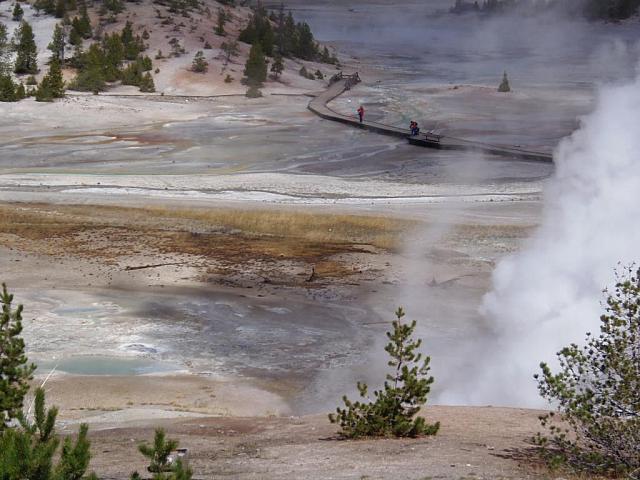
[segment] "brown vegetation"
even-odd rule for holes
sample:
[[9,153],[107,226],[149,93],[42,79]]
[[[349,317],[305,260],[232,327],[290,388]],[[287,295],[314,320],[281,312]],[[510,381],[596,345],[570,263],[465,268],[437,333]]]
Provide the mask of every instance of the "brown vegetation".
[[304,272],[314,270],[319,277],[341,278],[354,274],[354,269],[345,259],[343,254],[371,253],[397,248],[400,233],[412,226],[412,222],[372,216],[313,214],[290,211],[261,210],[136,208],[97,206],[17,205],[0,204],[0,245],[53,256],[75,256],[98,259],[102,262],[116,264],[120,259],[133,254],[180,255],[206,269],[205,273],[227,275],[245,271],[247,266],[266,278],[280,278],[279,282],[289,283],[291,275],[299,276],[294,283],[305,281],[299,274],[276,275],[272,272],[276,265],[289,264]]

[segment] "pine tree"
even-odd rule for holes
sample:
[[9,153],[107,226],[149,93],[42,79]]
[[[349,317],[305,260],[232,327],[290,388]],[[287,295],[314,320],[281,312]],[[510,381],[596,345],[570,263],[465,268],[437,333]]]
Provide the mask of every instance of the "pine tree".
[[194,57],[192,64],[192,71],[198,73],[203,73],[207,72],[209,63],[205,59],[202,51],[198,51]]
[[317,53],[317,46],[315,42],[314,37],[309,26],[306,22],[304,22],[296,26],[297,36],[296,35],[297,43],[293,52],[296,57],[306,60],[313,60]]
[[55,17],[58,18],[63,18],[66,14],[66,0],[57,0],[55,10]]
[[8,40],[8,35],[6,26],[0,22],[0,75],[5,75],[9,73],[11,69],[10,61],[11,51],[11,46]]
[[296,40],[297,36],[296,27],[295,21],[291,12],[289,11],[284,23],[283,33],[284,43],[283,51],[281,52],[283,56],[288,56],[293,55],[295,48]]
[[140,92],[149,93],[155,92],[155,85],[152,77],[150,73],[148,72],[144,75],[143,75],[139,86]]
[[63,64],[65,56],[65,43],[66,45],[64,30],[61,24],[57,23],[55,26],[51,43],[47,47],[52,53],[52,60],[56,59]]
[[70,480],[78,480],[82,479],[89,465],[90,457],[90,442],[87,438],[88,428],[88,424],[81,424],[76,440],[72,442],[71,438],[67,437],[64,441],[61,452],[60,461],[56,468],[56,477],[61,479]]
[[12,13],[12,17],[13,21],[21,21],[23,17],[24,13],[24,11],[21,6],[19,2],[16,2]]
[[260,87],[267,77],[267,65],[265,57],[260,44],[256,43],[252,45],[247,61],[245,65],[244,74],[245,75],[247,84],[251,86]]
[[80,16],[79,21],[79,32],[84,39],[89,39],[92,35],[92,28],[90,19],[88,13],[86,2],[85,0],[80,0],[78,4]]
[[271,66],[271,72],[273,73],[273,77],[277,80],[280,76],[284,70],[284,64],[282,56],[279,54],[274,55],[274,60]]
[[[153,480],[191,480],[192,476],[192,471],[184,465],[180,459],[173,463],[170,462],[169,456],[179,445],[178,441],[171,439],[166,439],[166,435],[164,429],[157,429],[155,432],[153,445],[141,444],[137,449],[151,462],[147,469],[153,473]],[[130,479],[139,479],[140,477],[137,472],[133,472]]]
[[221,46],[222,51],[225,55],[225,67],[230,62],[233,57],[238,55],[239,51],[238,42],[236,41],[232,41],[228,42],[223,42]]
[[150,462],[148,470],[153,473],[158,473],[166,471],[170,469],[169,460],[170,453],[178,447],[179,443],[175,440],[166,438],[166,432],[162,429],[157,429],[155,432],[153,445],[143,444],[139,445],[138,449]]
[[367,401],[352,402],[345,395],[343,398],[345,409],[338,407],[335,414],[329,414],[330,423],[338,423],[341,428],[340,435],[349,438],[355,438],[367,436],[381,436],[412,437],[423,435],[435,435],[440,427],[439,422],[429,425],[423,417],[415,417],[421,407],[426,403],[428,394],[434,380],[432,376],[428,376],[430,359],[417,352],[423,342],[412,338],[416,325],[415,320],[410,324],[403,323],[404,311],[399,307],[396,313],[397,319],[392,322],[393,331],[387,333],[388,343],[384,349],[391,358],[387,364],[393,369],[393,373],[387,375],[382,390],[374,391],[374,401],[369,400],[367,385],[358,381],[357,386],[360,396]]
[[141,64],[143,72],[144,71],[149,71],[153,70],[153,64],[151,58],[147,56],[141,56],[136,60]]
[[83,41],[82,36],[79,31],[78,22],[76,22],[77,18],[76,16],[73,21],[71,30],[69,34],[69,43],[74,46],[81,46]]
[[134,36],[133,31],[133,26],[131,22],[127,21],[121,33],[121,39],[124,49],[125,59],[130,60],[135,60],[138,56],[144,49],[144,45],[140,36]]
[[[29,363],[25,353],[25,344],[20,335],[22,331],[22,305],[12,309],[13,295],[9,294],[5,284],[2,284],[2,292],[0,296],[0,304],[2,304],[2,312],[0,316],[0,432],[4,429],[7,423],[13,419],[18,417],[23,405],[24,398],[29,388],[29,383],[35,370],[35,365]],[[11,81],[11,95],[15,100],[15,87]],[[4,88],[0,88],[0,95],[4,96],[10,92],[3,92]]]
[[104,61],[102,66],[102,70],[106,81],[112,82],[121,78],[121,68],[124,60],[125,50],[120,35],[114,33],[110,35],[105,33],[102,43],[102,50],[104,57]]
[[263,52],[267,55],[272,55],[275,41],[275,36],[266,10],[259,1],[247,26],[240,34],[238,38],[241,42],[253,45],[260,42]]
[[285,25],[285,21],[286,17],[284,11],[284,5],[285,4],[281,3],[278,8],[278,12],[276,22],[276,29],[275,36],[276,40],[277,52],[281,55],[285,55],[285,37],[284,39],[285,31],[284,29]]
[[64,97],[65,87],[61,69],[60,63],[56,58],[51,62],[49,70],[42,80],[36,92],[36,101],[52,101],[56,98],[60,98]]
[[29,73],[37,73],[37,49],[32,28],[29,23],[23,20],[17,32],[16,31],[17,42],[16,48],[17,54],[15,62],[14,72],[18,74]]
[[97,65],[89,64],[80,71],[69,87],[74,90],[78,90],[84,92],[92,92],[96,95],[106,89],[107,86],[103,71]]
[[640,470],[640,404],[639,397],[640,375],[640,268],[630,265],[617,272],[617,279],[613,292],[605,291],[607,296],[604,313],[600,318],[599,334],[587,333],[584,346],[572,344],[558,352],[559,373],[554,373],[546,363],[540,363],[542,373],[536,377],[540,394],[557,408],[557,415],[551,413],[541,417],[542,426],[548,430],[549,435],[538,435],[536,440],[551,463],[567,462],[570,466],[593,473],[610,474],[633,479]]
[[25,87],[23,83],[21,81],[15,89],[15,97],[17,101],[24,99],[27,95]]
[[36,0],[34,7],[35,8],[39,11],[39,10],[43,10],[47,14],[54,14],[55,12],[55,1],[53,0]]
[[503,78],[501,83],[498,88],[498,92],[505,93],[510,92],[511,90],[506,70],[503,75]]
[[[0,74],[0,102],[13,102],[18,100],[16,93],[16,87],[14,82],[10,74]],[[1,421],[1,414],[0,416],[0,423]]]
[[[45,394],[43,388],[38,388],[35,394],[33,423],[29,421],[24,414],[20,418],[20,426],[16,428],[9,428],[0,433],[0,470],[3,479],[11,480],[15,479],[44,480],[52,479],[67,480],[79,480],[83,478],[90,461],[90,444],[87,438],[88,426],[82,423],[75,442],[68,438],[64,441],[57,465],[53,463],[60,442],[55,433],[55,426],[58,410],[55,406],[46,410],[45,403]],[[87,478],[96,479],[95,475],[91,475]]]
[[226,12],[221,7],[218,11],[217,20],[217,24],[215,29],[215,33],[220,36],[224,36],[225,34],[225,30],[224,28],[226,24],[227,19],[226,16]]

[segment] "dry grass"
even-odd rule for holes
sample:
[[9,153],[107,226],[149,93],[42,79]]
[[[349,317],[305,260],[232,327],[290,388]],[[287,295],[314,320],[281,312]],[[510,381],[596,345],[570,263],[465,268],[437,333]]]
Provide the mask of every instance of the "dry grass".
[[134,208],[77,205],[67,206],[33,204],[0,204],[0,244],[48,255],[74,255],[86,258],[97,258],[103,263],[116,263],[118,258],[134,254],[153,256],[159,254],[186,254],[189,258],[207,261],[207,272],[224,276],[249,270],[266,278],[279,278],[287,284],[293,274],[279,275],[274,270],[284,270],[286,265],[295,265],[307,272],[312,264],[318,276],[336,278],[352,275],[355,269],[341,254],[372,252],[397,249],[402,232],[414,226],[412,222],[376,216],[360,216],[304,213],[298,211],[266,210]]
[[119,207],[91,206],[18,205],[4,204],[0,206],[0,231],[31,239],[37,239],[68,235],[89,229],[110,226],[123,226],[131,228],[149,228],[239,234],[249,237],[275,237],[297,239],[312,243],[372,245],[377,248],[396,249],[401,233],[414,226],[415,222],[378,216],[322,214],[313,214],[296,211],[266,210],[208,209],[123,208]]
[[225,230],[237,230],[248,236],[271,236],[304,240],[311,243],[337,244],[341,243],[370,245],[382,249],[397,249],[398,239],[401,233],[414,224],[412,222],[376,216],[323,214],[313,214],[296,211],[268,210],[208,209],[164,209],[150,208],[143,211],[157,217],[197,221],[212,228],[219,228]]

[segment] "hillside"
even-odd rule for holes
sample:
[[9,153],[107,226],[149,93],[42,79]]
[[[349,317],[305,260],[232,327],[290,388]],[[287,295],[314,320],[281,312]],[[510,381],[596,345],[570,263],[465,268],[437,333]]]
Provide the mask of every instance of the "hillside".
[[[150,71],[157,93],[192,95],[220,95],[245,93],[247,86],[240,83],[251,45],[238,41],[240,34],[247,26],[255,13],[250,7],[223,4],[214,0],[204,0],[191,5],[185,4],[177,7],[175,2],[144,1],[123,3],[112,11],[106,2],[93,2],[86,5],[91,27],[90,38],[80,39],[82,51],[86,53],[92,44],[105,45],[107,37],[116,34],[121,35],[130,21],[133,37],[143,43],[144,49],[140,54],[149,57],[153,63]],[[51,53],[47,48],[53,36],[56,24],[64,25],[66,41],[63,75],[71,89],[78,70],[77,53],[79,46],[72,46],[75,17],[80,17],[80,7],[68,2],[67,20],[48,13],[42,7],[42,0],[35,0],[30,3],[22,3],[23,19],[32,26],[36,43],[39,72],[35,76],[39,81],[44,76]],[[312,80],[299,75],[303,65],[311,74],[319,70],[325,76],[334,74],[336,65],[319,62],[320,56],[306,61],[290,55],[283,58],[284,70],[276,81],[270,73],[263,90],[268,93],[297,93],[318,89],[321,84],[320,78]],[[2,21],[7,27],[8,37],[12,38],[20,22],[12,18],[13,4],[6,2],[2,8]],[[131,85],[124,85],[118,80],[107,84],[107,93],[139,93],[139,89]],[[194,57],[200,50],[208,67],[205,72],[197,73],[191,69]],[[237,54],[228,59],[223,49],[225,42],[228,46],[237,40]],[[219,12],[225,12],[224,34],[216,34]],[[274,33],[278,29],[277,13],[271,12],[269,21]],[[16,79],[25,83],[28,76],[22,75]],[[125,60],[122,65],[123,71],[131,61]],[[274,57],[266,57],[270,67]]]

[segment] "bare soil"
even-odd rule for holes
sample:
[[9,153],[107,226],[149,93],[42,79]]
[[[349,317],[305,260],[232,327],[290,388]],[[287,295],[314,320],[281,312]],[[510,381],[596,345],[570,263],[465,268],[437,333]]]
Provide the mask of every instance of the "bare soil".
[[[414,439],[378,439],[347,441],[336,438],[336,425],[331,425],[324,415],[282,418],[214,418],[176,419],[157,422],[153,425],[161,425],[190,452],[190,464],[197,478],[272,479],[292,478],[321,479],[542,479],[555,477],[540,466],[527,441],[537,431],[539,411],[488,407],[450,407],[436,406],[426,408],[424,412],[430,421],[441,421],[441,429],[437,436]],[[91,432],[96,448],[92,466],[103,478],[125,478],[135,469],[144,473],[145,462],[141,455],[135,453],[137,443],[153,439],[152,425],[131,427],[121,426]]]

